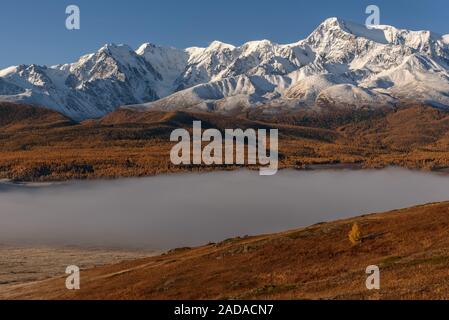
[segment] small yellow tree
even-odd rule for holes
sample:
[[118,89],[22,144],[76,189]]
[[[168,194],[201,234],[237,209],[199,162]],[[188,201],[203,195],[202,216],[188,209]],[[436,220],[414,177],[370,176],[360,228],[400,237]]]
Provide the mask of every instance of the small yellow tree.
[[359,227],[357,223],[354,223],[351,230],[348,235],[349,239],[353,245],[356,245],[361,243],[361,233]]

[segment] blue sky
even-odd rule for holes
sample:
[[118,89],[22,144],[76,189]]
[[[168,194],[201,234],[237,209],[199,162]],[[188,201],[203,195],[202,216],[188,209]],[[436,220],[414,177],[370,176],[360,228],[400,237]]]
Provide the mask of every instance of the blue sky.
[[[366,20],[365,9],[368,4],[377,4],[381,10],[381,24],[393,24],[398,27],[418,30],[429,29],[442,34],[449,33],[449,1],[445,0],[422,1],[418,0],[344,0],[340,1],[330,0],[192,0],[57,0],[0,0],[0,39],[2,46],[0,53],[0,68],[23,63],[54,64],[74,61],[83,54],[94,51],[106,43],[126,43],[135,48],[143,42],[150,42],[178,47],[204,46],[214,40],[218,40],[238,45],[250,40],[267,39],[280,43],[294,42],[305,37],[325,18],[335,16],[362,23]],[[79,5],[81,12],[81,30],[70,31],[65,28],[65,8],[70,4]]]

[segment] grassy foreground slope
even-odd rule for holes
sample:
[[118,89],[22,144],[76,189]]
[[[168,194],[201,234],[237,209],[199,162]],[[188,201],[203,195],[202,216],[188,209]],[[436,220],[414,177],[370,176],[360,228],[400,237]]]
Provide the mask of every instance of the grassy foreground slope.
[[[186,248],[174,250],[164,255],[81,271],[81,291],[69,291],[65,289],[65,278],[59,278],[16,286],[4,287],[0,294],[0,298],[15,299],[233,299],[433,299],[449,299],[449,202],[424,205],[380,214],[367,215],[352,219],[320,224],[305,228],[276,234],[232,239],[196,248]],[[368,291],[365,286],[365,267],[373,264],[379,266],[381,271],[381,290]],[[354,222],[358,222],[362,235],[363,243],[353,246],[348,239],[348,233]]]

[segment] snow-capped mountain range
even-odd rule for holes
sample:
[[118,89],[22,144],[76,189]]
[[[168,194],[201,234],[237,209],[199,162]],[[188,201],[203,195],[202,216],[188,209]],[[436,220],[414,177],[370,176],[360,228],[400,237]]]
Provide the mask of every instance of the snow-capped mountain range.
[[106,45],[94,53],[83,56],[75,63],[55,66],[21,65],[0,70],[0,100],[23,102],[47,107],[59,111],[76,120],[103,116],[121,106],[130,105],[169,110],[180,109],[196,109],[225,112],[238,108],[263,108],[272,113],[279,109],[317,108],[322,109],[328,106],[349,106],[355,108],[385,106],[392,106],[403,100],[428,103],[441,108],[449,108],[449,35],[441,36],[428,31],[413,31],[397,29],[391,26],[377,26],[372,29],[336,18],[329,18],[322,23],[306,39],[290,44],[280,45],[267,40],[249,42],[239,47],[215,41],[206,48],[195,47],[184,49],[157,46],[147,43],[135,50],[125,45]]

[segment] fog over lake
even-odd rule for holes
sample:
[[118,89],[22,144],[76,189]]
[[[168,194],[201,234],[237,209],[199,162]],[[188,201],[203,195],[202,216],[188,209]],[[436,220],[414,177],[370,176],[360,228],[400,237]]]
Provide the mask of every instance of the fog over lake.
[[170,175],[128,180],[72,182],[42,187],[30,187],[0,183],[0,244],[72,245],[156,249],[162,249],[205,244],[211,241],[219,241],[230,237],[283,231],[320,222],[349,217],[366,213],[377,212],[431,202],[449,200],[449,177],[392,168],[376,171],[367,170],[359,171],[281,171],[275,176],[259,176],[257,172],[243,171],[212,173]]

